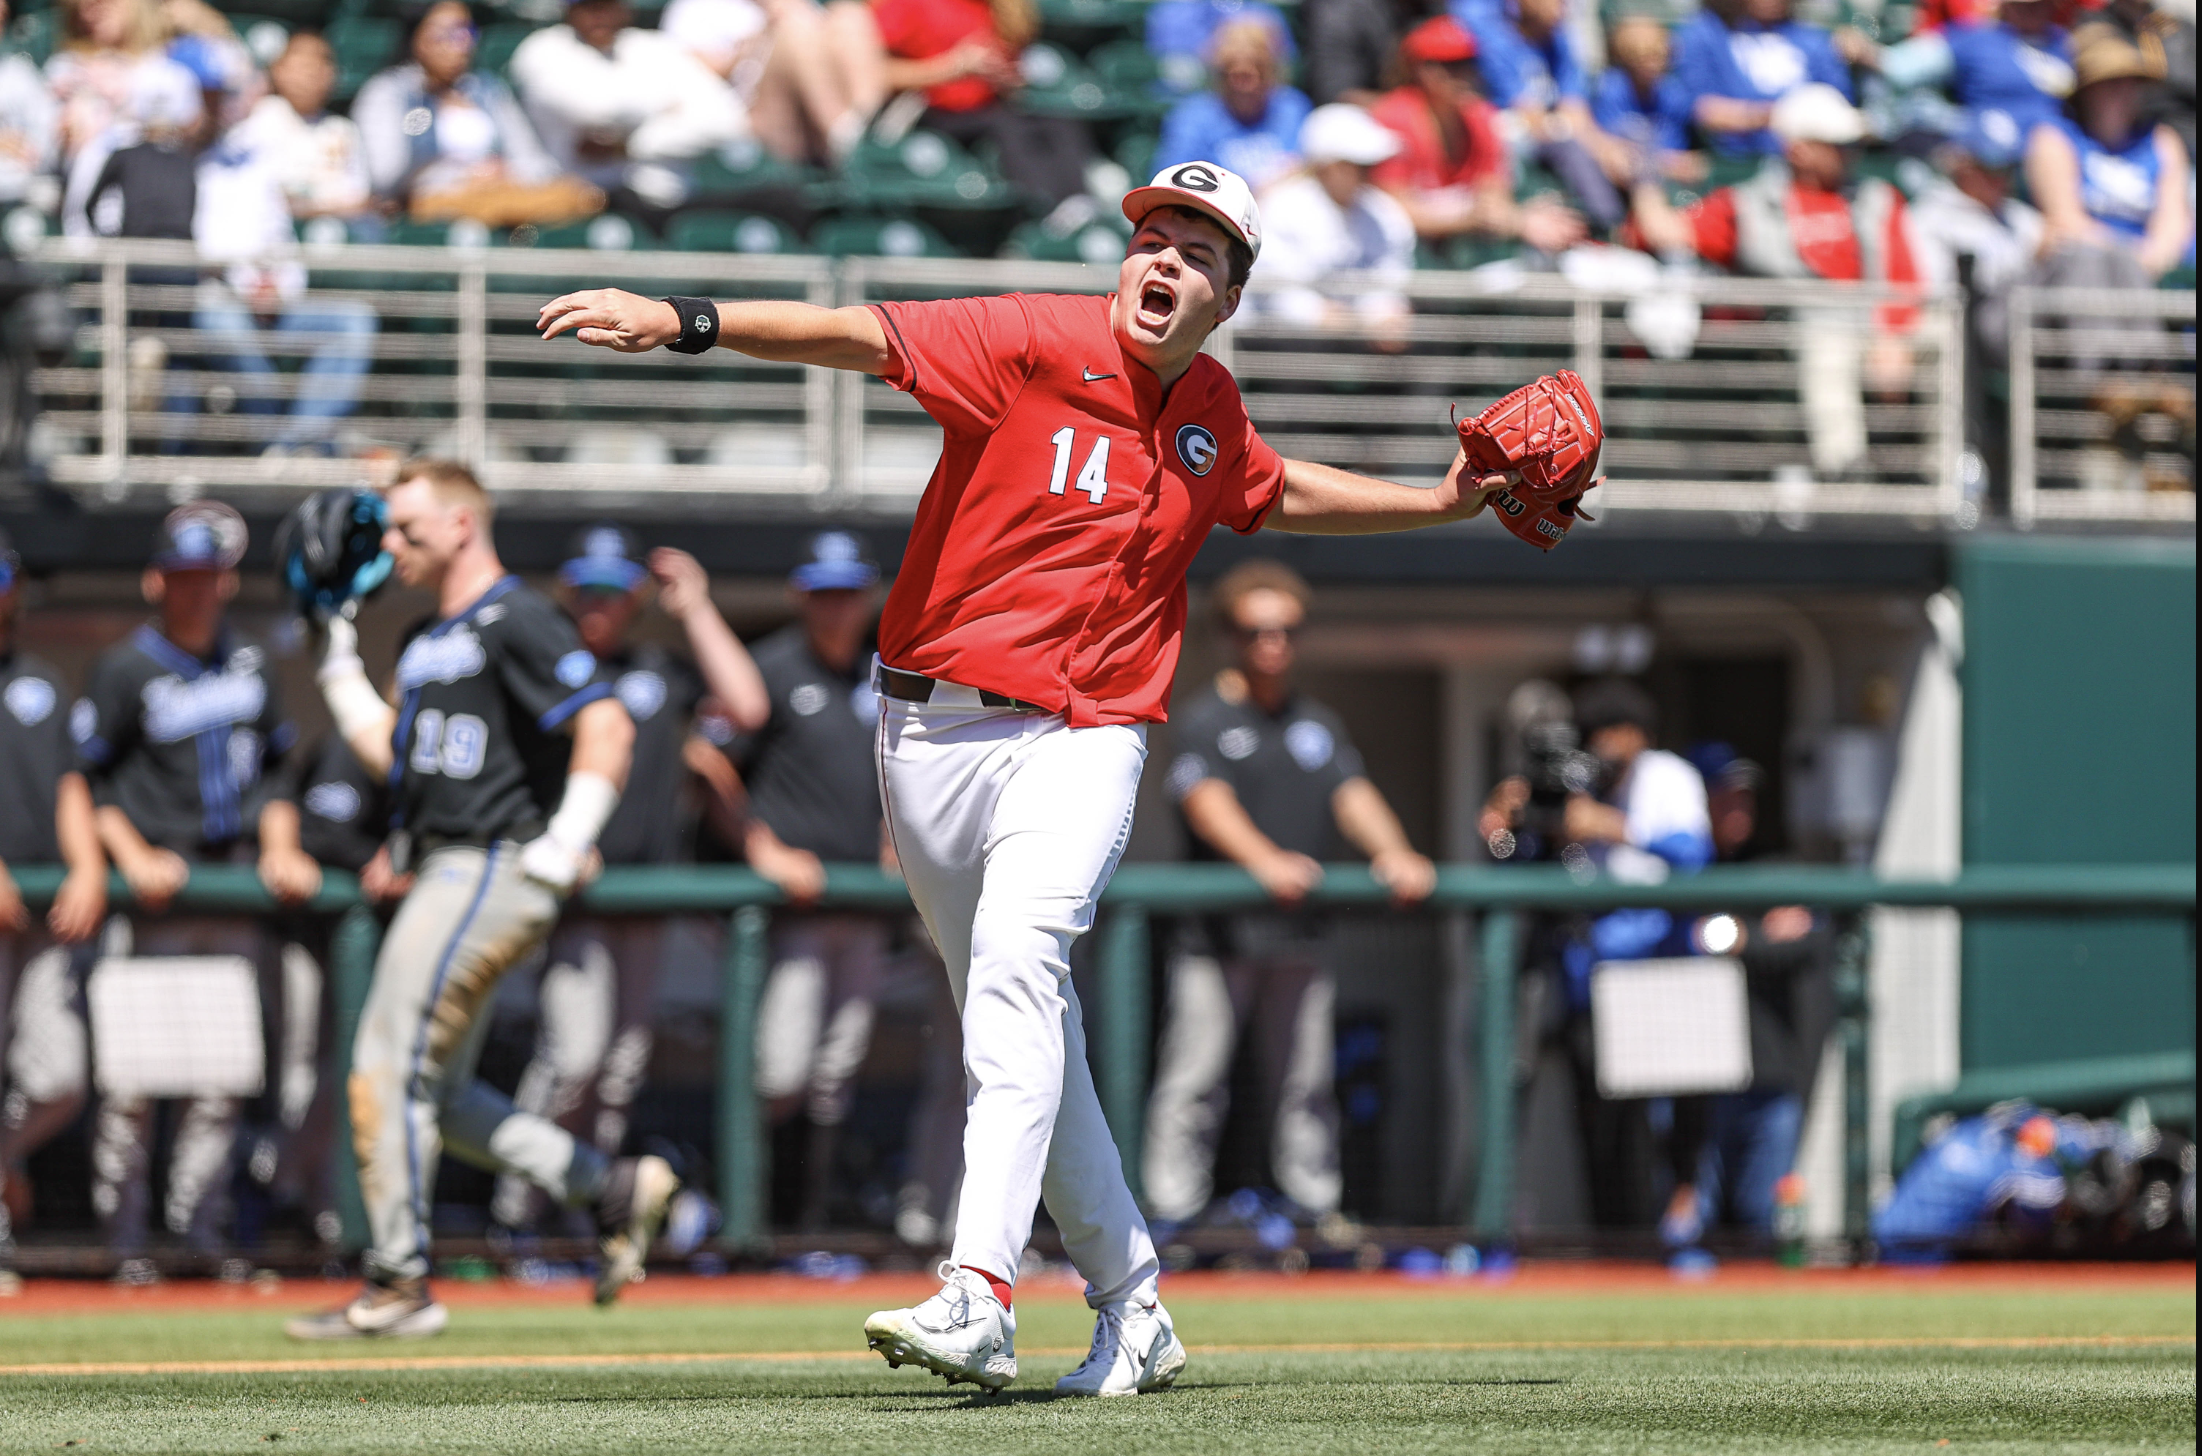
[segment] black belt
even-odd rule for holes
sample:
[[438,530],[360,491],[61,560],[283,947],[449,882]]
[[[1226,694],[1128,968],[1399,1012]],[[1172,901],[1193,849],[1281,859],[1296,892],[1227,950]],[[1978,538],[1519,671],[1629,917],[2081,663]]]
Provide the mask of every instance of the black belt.
[[[931,702],[938,681],[924,675],[891,668],[882,663],[877,666],[876,684],[882,693],[899,699],[921,703]],[[978,692],[982,706],[1011,709],[1030,713],[1049,714],[1055,711],[1034,703],[980,688]]]

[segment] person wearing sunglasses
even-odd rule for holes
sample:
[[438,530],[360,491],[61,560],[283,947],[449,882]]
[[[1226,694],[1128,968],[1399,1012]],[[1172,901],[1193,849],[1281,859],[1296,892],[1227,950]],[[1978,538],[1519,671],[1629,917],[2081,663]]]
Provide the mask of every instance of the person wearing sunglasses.
[[1370,780],[1338,714],[1293,687],[1297,640],[1311,596],[1305,581],[1280,563],[1257,560],[1238,565],[1218,582],[1211,599],[1237,659],[1173,717],[1177,746],[1167,785],[1184,821],[1191,859],[1235,862],[1253,875],[1274,902],[1267,913],[1192,918],[1182,924],[1169,968],[1168,1006],[1147,1122],[1143,1186],[1159,1225],[1180,1226],[1202,1215],[1210,1200],[1216,1151],[1226,1120],[1234,1048],[1243,1032],[1255,1036],[1264,1106],[1273,1109],[1270,1163],[1289,1216],[1342,1234],[1339,1113],[1333,1090],[1333,983],[1325,917],[1302,907],[1345,843],[1369,856],[1372,871],[1402,906],[1421,902],[1435,888],[1435,866],[1411,846],[1396,815]]

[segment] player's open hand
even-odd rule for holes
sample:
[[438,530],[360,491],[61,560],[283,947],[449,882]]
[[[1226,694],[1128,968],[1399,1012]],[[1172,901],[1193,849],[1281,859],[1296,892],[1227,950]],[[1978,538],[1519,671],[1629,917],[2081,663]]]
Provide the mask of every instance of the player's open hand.
[[546,303],[539,311],[537,328],[546,341],[570,330],[582,343],[630,353],[646,352],[680,338],[681,320],[671,304],[617,289],[593,289],[565,295]]
[[708,574],[692,554],[670,547],[659,547],[649,554],[647,565],[651,574],[658,584],[660,605],[671,617],[682,618],[697,610],[711,608]]

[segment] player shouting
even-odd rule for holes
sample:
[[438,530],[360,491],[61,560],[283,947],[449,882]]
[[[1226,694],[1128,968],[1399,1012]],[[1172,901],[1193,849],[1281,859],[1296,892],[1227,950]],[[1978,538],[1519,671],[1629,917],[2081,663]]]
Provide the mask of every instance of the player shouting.
[[1260,244],[1259,213],[1244,181],[1210,162],[1171,168],[1123,200],[1135,230],[1114,295],[991,297],[825,309],[794,303],[648,299],[612,289],[565,295],[542,308],[541,331],[627,352],[727,348],[757,358],[869,372],[912,394],[944,429],[945,443],[883,616],[874,681],[883,705],[876,742],[888,825],[913,898],[945,960],[961,1013],[969,1088],[963,1189],[946,1286],[921,1306],[871,1316],[866,1337],[883,1355],[996,1391],[1016,1377],[1012,1285],[1043,1195],[1098,1315],[1090,1354],[1057,1392],[1123,1396],[1171,1385],[1187,1357],[1158,1298],[1156,1249],[1126,1183],[1090,1073],[1068,957],[1127,843],[1149,724],[1164,719],[1186,613],[1185,573],[1214,524],[1326,534],[1396,530],[1468,518],[1514,476],[1470,474],[1460,456],[1437,489],[1410,488],[1279,456],[1253,431],[1233,380],[1200,346],[1236,309]]
[[370,1236],[364,1290],[344,1308],[288,1322],[286,1332],[300,1340],[434,1335],[447,1314],[427,1289],[432,1181],[443,1148],[491,1171],[525,1176],[565,1203],[594,1207],[603,1257],[595,1291],[602,1304],[635,1276],[678,1182],[662,1158],[609,1159],[550,1120],[525,1112],[472,1074],[488,1023],[482,1015],[501,975],[542,943],[583,871],[627,777],[635,731],[612,680],[556,606],[505,572],[492,541],[490,498],[472,475],[456,463],[428,460],[406,464],[386,494],[384,544],[402,581],[437,595],[436,615],[407,633],[396,669],[399,703],[394,707],[367,680],[350,619],[334,617],[319,679],[337,729],[369,771],[392,780],[397,813],[387,872],[412,883],[383,941],[356,1037],[348,1094]]

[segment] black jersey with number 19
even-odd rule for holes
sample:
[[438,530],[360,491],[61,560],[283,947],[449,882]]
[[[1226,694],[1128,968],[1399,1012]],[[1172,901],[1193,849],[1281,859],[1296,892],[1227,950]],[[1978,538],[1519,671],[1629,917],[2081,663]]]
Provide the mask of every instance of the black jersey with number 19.
[[587,704],[616,695],[612,676],[583,648],[570,621],[547,599],[508,575],[454,617],[420,623],[406,635],[396,671],[401,698],[393,741],[392,785],[395,823],[416,835],[480,841],[536,833],[558,805],[571,754],[568,733],[573,716]]

